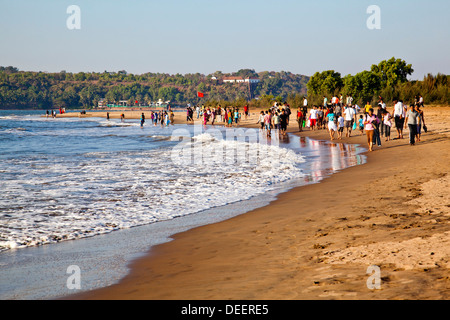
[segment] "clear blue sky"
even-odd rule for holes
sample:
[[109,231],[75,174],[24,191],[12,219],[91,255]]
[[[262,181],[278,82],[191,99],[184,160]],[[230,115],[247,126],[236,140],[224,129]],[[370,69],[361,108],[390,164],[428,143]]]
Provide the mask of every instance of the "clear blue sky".
[[[242,68],[250,68],[259,71],[286,71],[308,75],[318,71],[333,69],[344,75],[370,69],[371,65],[392,57],[401,58],[412,64],[415,71],[411,79],[422,79],[426,73],[450,73],[450,0],[370,0],[279,0],[275,1],[255,0],[83,0],[0,0],[0,66],[17,66],[21,70],[58,72],[64,70],[71,72],[96,72],[125,70],[139,74],[147,72],[176,73],[212,73],[216,71],[232,72]],[[81,30],[70,30],[66,27],[67,7],[74,4],[81,8]],[[381,8],[381,30],[370,30],[366,27],[367,7],[374,4]]]

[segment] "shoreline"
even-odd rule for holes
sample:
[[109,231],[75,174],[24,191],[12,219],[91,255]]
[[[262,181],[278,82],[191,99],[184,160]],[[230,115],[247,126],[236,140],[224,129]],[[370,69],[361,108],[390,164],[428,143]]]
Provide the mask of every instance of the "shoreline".
[[[131,272],[116,285],[70,296],[62,299],[400,299],[423,298],[428,299],[448,297],[448,279],[445,275],[448,270],[448,249],[442,246],[420,258],[423,262],[414,264],[416,251],[404,246],[411,241],[421,246],[424,239],[432,239],[438,244],[447,242],[448,220],[445,205],[442,212],[432,213],[428,207],[421,212],[405,213],[405,202],[421,199],[421,186],[437,181],[448,186],[445,158],[449,155],[448,137],[438,133],[430,132],[423,136],[423,141],[411,149],[406,139],[384,143],[382,148],[368,154],[366,164],[341,171],[316,184],[298,187],[281,194],[269,205],[221,222],[199,227],[174,235],[173,241],[152,247],[147,255],[134,261],[130,266]],[[381,269],[382,290],[370,290],[366,287],[367,267],[377,263]],[[328,141],[325,130],[298,134]],[[365,136],[356,136],[335,142],[364,144]],[[406,168],[415,166],[418,171],[416,183],[408,176]],[[355,255],[367,246],[363,255],[373,257],[370,263]],[[380,259],[376,252],[385,247],[388,256]],[[402,161],[386,167],[385,159]],[[361,201],[346,201],[346,194]],[[379,188],[373,195],[371,190],[375,185]],[[386,249],[396,247],[395,254]],[[390,214],[385,212],[384,207],[389,208]],[[320,199],[312,201],[319,193]],[[396,260],[396,255],[404,258]]]

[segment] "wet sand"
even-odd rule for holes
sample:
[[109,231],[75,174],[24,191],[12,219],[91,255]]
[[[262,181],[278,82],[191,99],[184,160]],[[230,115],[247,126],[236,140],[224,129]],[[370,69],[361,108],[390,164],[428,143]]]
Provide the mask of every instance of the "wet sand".
[[[382,139],[383,146],[369,153],[366,164],[349,168],[333,175],[319,183],[296,188],[282,194],[269,205],[222,222],[200,227],[175,235],[174,240],[151,248],[148,255],[133,262],[130,274],[116,285],[68,297],[66,299],[298,299],[448,299],[450,295],[450,229],[449,168],[450,144],[447,127],[450,123],[450,107],[432,108],[424,108],[429,132],[422,135],[422,141],[409,147],[406,130],[404,139],[387,142]],[[369,289],[367,268],[372,265],[378,266],[381,271],[381,289]],[[365,136],[355,132],[352,137],[336,141],[367,146]],[[326,130],[313,131],[305,130],[300,136],[329,140]],[[255,126],[256,112],[251,120],[243,121],[242,126]],[[288,131],[298,132],[296,123],[292,123]],[[179,120],[185,120],[185,113],[181,113]],[[394,128],[391,137],[396,137]]]

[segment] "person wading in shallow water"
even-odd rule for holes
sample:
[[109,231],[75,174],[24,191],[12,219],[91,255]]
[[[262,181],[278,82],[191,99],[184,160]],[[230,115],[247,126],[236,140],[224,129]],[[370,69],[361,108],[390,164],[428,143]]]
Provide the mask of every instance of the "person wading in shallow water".
[[282,112],[279,118],[280,118],[280,132],[282,136],[285,136],[286,134],[287,127],[289,123],[289,116],[284,108],[283,110],[282,108]]
[[140,121],[140,124],[141,128],[142,128],[145,122],[145,117],[144,113],[142,113]]

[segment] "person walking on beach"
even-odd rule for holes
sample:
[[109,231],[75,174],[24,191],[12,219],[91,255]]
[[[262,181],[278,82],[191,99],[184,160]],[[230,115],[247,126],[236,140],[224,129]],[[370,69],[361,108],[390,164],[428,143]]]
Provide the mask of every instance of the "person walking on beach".
[[383,116],[382,121],[383,121],[382,125],[384,126],[385,140],[386,141],[390,141],[390,134],[392,125],[391,118],[391,114],[386,110],[388,109],[384,109],[383,112]]
[[323,107],[326,108],[328,107],[328,100],[326,96],[323,96]]
[[332,140],[334,140],[334,136],[336,131],[337,131],[337,127],[335,121],[336,120],[333,108],[329,108],[327,112],[326,119],[327,117],[328,123],[327,125],[331,141]]
[[409,137],[410,141],[409,141],[411,146],[415,145],[415,138],[417,134],[417,126],[418,122],[419,114],[415,109],[414,104],[410,104],[410,108],[406,114],[405,123],[405,130],[406,128],[406,124],[408,125],[409,129]]
[[316,106],[313,106],[313,109],[310,110],[310,129],[314,131],[315,130],[318,114],[318,110],[317,112]]
[[322,129],[323,122],[324,116],[324,112],[322,108],[322,107],[319,106],[317,110],[317,129]]
[[394,100],[394,107],[393,114],[398,135],[399,136],[395,139],[403,139],[403,127],[405,120],[405,112],[402,101]]
[[360,115],[359,118],[358,123],[361,136],[362,135],[364,134],[364,124],[363,115]]
[[344,118],[341,113],[338,117],[337,121],[338,125],[338,139],[340,140],[342,139],[343,129],[344,131],[345,122]]
[[344,116],[344,126],[346,129],[346,137],[350,137],[351,136],[352,128],[354,120],[355,112],[353,108],[351,106],[347,105],[346,107],[345,105]]
[[365,120],[364,122],[368,145],[369,147],[369,151],[373,151],[373,147],[374,129],[374,125],[377,120],[377,119],[373,113],[373,109],[371,108],[370,108],[365,116]]
[[[383,114],[383,110],[382,105],[380,102],[377,107],[377,114],[376,114],[379,120],[382,121]],[[383,136],[384,132],[384,126],[382,122],[381,123],[381,124],[378,131],[379,131],[380,137]]]
[[302,112],[300,107],[298,107],[297,114],[297,120],[299,128],[299,132],[300,132],[304,131],[302,130],[303,126],[304,116],[303,112]]
[[420,104],[418,104],[415,108],[415,109],[419,114],[417,128],[417,135],[416,135],[418,143],[420,140],[422,127],[423,127],[425,131],[426,128],[423,110],[420,109]]
[[236,127],[237,126],[239,121],[240,115],[239,110],[237,107],[234,112],[234,118]]
[[233,116],[232,109],[230,108],[228,108],[228,127],[232,127],[233,120]]
[[364,109],[364,113],[367,114],[368,114],[369,109],[373,108],[372,107],[369,101],[367,101],[367,102]]
[[258,119],[257,124],[259,123],[260,125],[260,129],[263,130],[264,128],[264,111],[261,111]]
[[381,147],[381,138],[380,134],[381,118],[378,117],[377,114],[373,114],[373,115],[376,119],[377,120],[373,121],[373,128],[374,126],[373,133],[373,143],[379,145],[377,146]]

